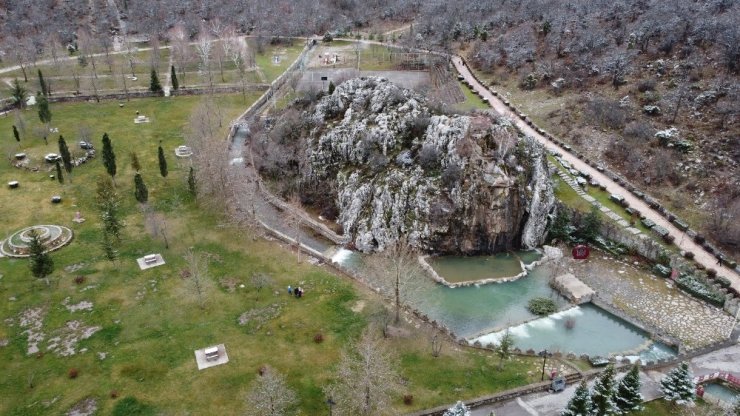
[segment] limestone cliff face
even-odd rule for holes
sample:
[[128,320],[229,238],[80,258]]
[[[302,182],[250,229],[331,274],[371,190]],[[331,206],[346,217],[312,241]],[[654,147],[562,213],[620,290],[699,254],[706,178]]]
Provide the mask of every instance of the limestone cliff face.
[[543,148],[532,139],[523,137],[505,120],[486,114],[467,116],[435,114],[422,97],[379,78],[358,78],[346,82],[337,87],[333,94],[322,98],[307,115],[313,128],[307,140],[306,152],[309,168],[304,179],[323,181],[334,177],[337,181],[336,203],[339,211],[338,221],[351,236],[357,248],[364,251],[383,250],[386,245],[404,235],[423,250],[444,253],[487,253],[521,246],[529,248],[543,244],[547,216],[553,205],[554,199]]

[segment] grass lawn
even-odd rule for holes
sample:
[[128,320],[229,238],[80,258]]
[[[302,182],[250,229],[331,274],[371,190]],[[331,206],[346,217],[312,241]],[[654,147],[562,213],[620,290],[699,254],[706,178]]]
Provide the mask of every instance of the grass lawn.
[[[246,407],[244,398],[261,365],[269,364],[283,373],[299,397],[298,414],[317,415],[327,411],[321,388],[330,380],[343,347],[358,336],[380,306],[374,294],[323,267],[300,262],[288,249],[225,223],[221,217],[202,210],[186,193],[185,178],[190,163],[176,160],[172,150],[181,143],[189,115],[202,97],[187,96],[129,101],[121,109],[117,102],[52,104],[53,123],[75,154],[81,126],[87,129],[99,152],[103,132],[109,133],[118,159],[117,188],[122,200],[121,211],[126,223],[116,264],[104,260],[94,198],[96,178],[105,172],[99,157],[73,170],[72,183],[61,185],[49,178],[50,167],[41,160],[44,154],[58,151],[54,135],[48,146],[32,133],[40,128],[35,108],[23,112],[26,126],[20,149],[11,135],[14,116],[0,117],[1,149],[7,156],[23,150],[41,170],[34,172],[15,168],[6,162],[0,163],[0,199],[4,211],[0,219],[1,237],[32,224],[59,224],[73,228],[75,236],[70,245],[51,254],[56,266],[49,287],[31,275],[27,260],[0,258],[0,339],[9,341],[0,351],[4,377],[0,378],[0,415],[59,415],[87,397],[97,400],[99,414],[112,414],[117,404],[137,407],[126,397],[134,397],[153,414],[244,414]],[[398,359],[398,372],[407,382],[394,400],[393,414],[454,402],[535,381],[539,359],[514,358],[498,371],[498,360],[488,353],[446,344],[439,358],[430,356],[429,333],[409,327],[410,337],[387,340]],[[160,235],[152,235],[133,197],[132,171],[128,154],[137,151],[152,208],[164,219],[169,249]],[[182,272],[187,266],[182,256],[188,247],[209,257],[210,269],[206,306],[202,309]],[[228,364],[198,372],[192,350],[224,342],[230,359]],[[33,308],[39,309],[40,354],[28,354],[29,340],[19,316]],[[217,97],[227,123],[257,97],[253,94],[246,103],[239,94]],[[134,259],[149,253],[162,253],[167,265],[141,272]],[[166,150],[170,176],[161,179],[157,165],[157,146],[160,141]],[[76,354],[62,357],[53,346],[54,337],[69,337]],[[100,329],[86,340],[80,340],[68,326],[69,322]],[[286,296],[286,285],[305,287],[306,296],[300,300]],[[132,122],[137,110],[151,118],[151,123],[137,125]],[[70,311],[66,306],[91,301],[91,310]],[[79,225],[70,221],[78,210],[88,221]],[[268,276],[265,285],[256,284],[253,276],[258,273]],[[403,405],[402,394],[413,394],[414,405]],[[51,205],[49,198],[57,193],[63,197],[62,204]],[[18,179],[21,187],[12,191],[3,184]],[[246,325],[240,325],[238,319],[245,312],[251,313]],[[313,341],[317,333],[323,334],[323,343]],[[76,369],[79,375],[71,380],[69,370]],[[362,300],[366,308],[352,310]]]
[[[286,46],[280,45],[276,46],[266,45],[264,52],[255,54],[255,59],[258,67],[262,70],[266,78],[266,82],[270,83],[276,79],[296,60],[304,46],[305,42],[297,41],[293,41],[292,46]],[[278,63],[274,63],[273,59],[276,55],[280,58]]]
[[478,95],[474,94],[471,88],[459,82],[459,86],[463,92],[466,98],[464,102],[456,104],[454,107],[460,111],[469,111],[479,109],[491,109],[490,105],[482,100]]
[[645,408],[639,412],[632,412],[631,415],[642,416],[673,416],[686,414],[689,415],[721,414],[715,406],[701,399],[696,402],[696,406],[692,408],[688,408],[684,406],[679,406],[662,399],[657,399],[644,404]]

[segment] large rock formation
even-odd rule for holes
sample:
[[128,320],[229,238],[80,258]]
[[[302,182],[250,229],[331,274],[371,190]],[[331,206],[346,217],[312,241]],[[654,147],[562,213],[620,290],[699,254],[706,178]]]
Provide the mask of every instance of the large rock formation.
[[308,165],[303,181],[320,181],[336,180],[336,202],[339,213],[338,221],[351,236],[357,248],[364,251],[380,250],[403,235],[424,250],[445,253],[486,253],[520,247],[531,248],[543,243],[548,214],[553,206],[554,198],[543,148],[531,138],[519,136],[519,132],[505,119],[498,119],[488,113],[468,116],[443,115],[431,109],[422,97],[380,78],[358,78],[343,83],[330,95],[324,97],[304,115],[312,128],[304,148]]

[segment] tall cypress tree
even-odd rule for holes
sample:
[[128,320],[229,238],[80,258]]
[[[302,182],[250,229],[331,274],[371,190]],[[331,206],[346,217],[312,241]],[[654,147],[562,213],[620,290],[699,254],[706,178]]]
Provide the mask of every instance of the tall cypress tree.
[[134,181],[135,189],[134,195],[136,199],[139,203],[145,204],[148,200],[148,190],[139,172],[137,172],[134,177]]
[[17,125],[13,125],[12,127],[13,133],[15,139],[19,144],[20,146],[20,135],[18,130],[16,126]]
[[59,183],[62,184],[64,183],[64,180],[61,166],[58,160],[57,159],[55,163],[56,171],[56,177]]
[[118,243],[120,239],[121,232],[125,225],[118,219],[119,203],[119,199],[114,187],[114,185],[110,177],[101,175],[97,182],[96,197],[104,232],[115,238]]
[[48,86],[45,81],[41,70],[42,69],[38,69],[38,75],[41,93],[42,95],[47,96],[48,96],[49,91]]
[[163,178],[166,178],[168,174],[168,170],[167,163],[163,149],[160,142],[160,144],[158,148],[158,160],[160,173]]
[[104,133],[102,140],[103,145],[102,154],[103,163],[105,167],[108,174],[114,179],[116,174],[117,169],[116,165],[115,156],[110,139],[107,133]]
[[171,81],[172,87],[174,90],[178,90],[179,86],[179,82],[177,78],[176,72],[174,66],[175,65],[171,65]]
[[38,106],[38,113],[40,121],[48,125],[52,119],[52,114],[50,110],[48,101],[45,95],[38,94],[37,98]]
[[618,414],[618,409],[613,399],[614,397],[616,385],[614,365],[610,364],[599,376],[594,385],[591,397],[593,409],[593,414],[601,416],[609,416]]
[[48,287],[49,284],[48,276],[53,272],[54,265],[53,261],[42,244],[37,232],[34,229],[31,233],[31,241],[29,242],[30,260],[30,266],[32,274],[39,279],[44,279]]
[[140,163],[138,159],[137,153],[132,151],[130,154],[131,164],[132,170],[133,168],[135,172],[139,172],[141,168]]
[[188,179],[188,189],[192,196],[196,196],[196,180],[194,170],[195,169],[191,166],[189,170]]
[[588,387],[585,380],[580,383],[573,396],[567,404],[565,409],[561,412],[560,416],[587,416],[591,415],[592,407],[591,399]]
[[158,78],[157,71],[154,69],[151,70],[150,81],[150,91],[156,93],[161,93],[162,91],[162,87]]
[[638,363],[636,363],[624,377],[619,382],[615,395],[614,401],[623,415],[633,411],[638,411],[642,409],[641,404],[643,400],[643,397],[640,391],[641,385]]
[[68,148],[65,140],[61,134],[58,141],[60,155],[64,164],[64,168],[67,173],[72,173],[73,166],[70,152]]

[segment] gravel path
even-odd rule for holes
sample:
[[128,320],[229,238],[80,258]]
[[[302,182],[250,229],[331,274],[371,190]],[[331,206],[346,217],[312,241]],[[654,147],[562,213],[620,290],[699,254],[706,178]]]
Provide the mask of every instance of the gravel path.
[[[584,161],[553,143],[530,126],[474,78],[468,67],[464,63],[460,57],[453,57],[453,62],[457,70],[474,89],[480,93],[482,97],[486,98],[495,111],[512,119],[515,124],[526,134],[532,136],[544,145],[546,149],[556,151],[562,154],[562,158],[567,161],[577,170],[588,173],[601,184],[605,185],[607,192],[623,196],[630,206],[636,209],[657,224],[665,228],[673,235],[679,237],[683,233],[659,213],[653,209],[645,202],[635,196],[601,172],[585,163]],[[690,238],[676,238],[676,245],[682,250],[693,252],[697,262],[708,268],[716,268],[719,275],[728,278],[735,289],[740,291],[740,275],[733,270],[718,266],[716,258],[701,247]]]

